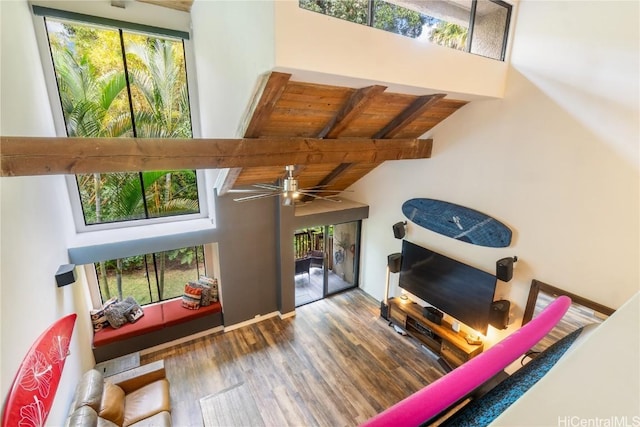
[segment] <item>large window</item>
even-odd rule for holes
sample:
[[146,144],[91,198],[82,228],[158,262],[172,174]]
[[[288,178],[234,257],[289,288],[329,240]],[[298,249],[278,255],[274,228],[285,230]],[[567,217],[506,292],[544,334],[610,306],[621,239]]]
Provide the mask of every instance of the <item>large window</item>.
[[168,251],[142,255],[100,262],[95,264],[102,304],[111,297],[116,297],[120,300],[128,296],[133,296],[138,303],[142,305],[165,300],[181,296],[184,292],[185,283],[197,281],[200,276],[205,274],[203,246],[194,246]]
[[499,0],[428,0],[299,0],[300,7],[309,10],[352,22],[388,31],[405,36],[431,42],[443,46],[476,54],[498,60],[504,60],[511,10],[511,5]]
[[[192,134],[183,39],[146,34],[113,27],[82,23],[73,20],[45,17],[45,22],[67,136],[85,137],[191,138]],[[163,170],[132,173],[100,173],[76,175],[76,184],[84,225],[91,225],[200,213],[196,170]]]

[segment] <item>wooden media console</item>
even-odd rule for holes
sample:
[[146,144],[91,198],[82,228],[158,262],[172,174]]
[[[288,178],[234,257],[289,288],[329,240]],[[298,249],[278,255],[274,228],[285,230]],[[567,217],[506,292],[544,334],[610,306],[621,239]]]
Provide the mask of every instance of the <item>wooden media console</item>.
[[439,325],[430,321],[423,315],[421,306],[408,300],[403,300],[392,298],[387,301],[389,311],[388,315],[390,321],[405,330],[408,334],[417,339],[426,347],[446,361],[453,368],[459,366],[479,354],[483,351],[483,344],[475,345],[469,344],[465,338],[466,333],[453,331],[451,323],[444,321]]

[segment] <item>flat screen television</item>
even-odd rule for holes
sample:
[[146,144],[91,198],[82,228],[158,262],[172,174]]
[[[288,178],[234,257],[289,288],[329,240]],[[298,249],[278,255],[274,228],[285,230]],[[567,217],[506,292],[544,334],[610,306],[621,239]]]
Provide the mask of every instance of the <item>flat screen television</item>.
[[430,304],[476,331],[486,335],[489,322],[490,311],[494,296],[496,285],[496,277],[490,274],[405,240],[403,242],[401,268],[399,279],[399,286],[419,298]]

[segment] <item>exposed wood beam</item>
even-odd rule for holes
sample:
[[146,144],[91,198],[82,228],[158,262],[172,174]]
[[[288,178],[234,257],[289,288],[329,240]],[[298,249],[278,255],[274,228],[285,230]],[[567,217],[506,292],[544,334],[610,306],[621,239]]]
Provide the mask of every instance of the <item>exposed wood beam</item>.
[[374,139],[385,138],[392,138],[397,134],[441,99],[447,95],[445,94],[436,94],[432,95],[418,97],[414,102],[382,129],[373,136]]
[[356,90],[341,109],[329,122],[322,131],[318,134],[318,138],[337,138],[339,134],[347,128],[351,122],[361,115],[364,110],[368,107],[375,97],[386,90],[386,86],[374,85]]
[[[362,114],[362,113],[378,95],[385,91],[387,87],[379,85],[374,85],[356,90],[337,114],[330,120],[322,131],[318,134],[318,138],[336,138],[343,131],[358,117]],[[353,163],[341,163],[331,172],[316,185],[320,186],[329,185],[333,181],[350,167]],[[303,196],[302,201],[304,202],[313,198],[310,196]]]
[[427,158],[431,155],[432,139],[390,139],[386,140],[354,138],[331,139],[270,137],[257,139],[207,139],[109,138],[19,137],[1,136],[0,141],[0,154],[1,176],[17,176],[161,170],[247,167],[342,163],[373,163],[389,160]]
[[[244,138],[255,138],[259,137],[268,121],[290,78],[291,74],[276,72],[271,72],[267,79],[262,82],[261,87],[256,93],[252,100],[250,108],[245,117],[252,117],[246,127],[244,134]],[[232,189],[241,172],[241,168],[233,168],[227,175],[223,184],[219,191],[219,195],[223,195],[231,189]]]
[[269,77],[263,90],[259,100],[254,106],[253,111],[249,113],[252,117],[244,134],[244,138],[256,138],[260,136],[265,125],[268,121],[290,78],[291,74],[276,72],[272,72]]
[[[323,130],[318,137],[325,137],[336,138],[353,120],[359,116],[375,97],[387,89],[383,86],[374,85],[356,91],[342,109]],[[441,94],[418,97],[412,104],[399,115],[392,120],[387,126],[377,134],[376,138],[391,138],[406,126],[418,117],[440,99],[447,95]],[[351,164],[345,163],[341,163],[321,181],[318,185],[329,185],[350,168]],[[303,202],[312,198],[308,196],[304,196]]]
[[318,186],[328,186],[332,184],[340,175],[348,170],[354,163],[343,163],[338,166],[330,173],[318,183]]
[[136,0],[140,2],[152,4],[160,6],[186,12],[190,12],[194,0]]

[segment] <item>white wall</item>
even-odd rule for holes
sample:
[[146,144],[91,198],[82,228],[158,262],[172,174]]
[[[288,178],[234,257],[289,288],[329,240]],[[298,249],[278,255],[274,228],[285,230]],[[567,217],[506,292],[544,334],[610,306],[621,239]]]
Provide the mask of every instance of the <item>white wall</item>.
[[257,84],[259,76],[268,72],[274,67],[274,35],[273,3],[264,1],[211,1],[195,0],[192,9],[192,28],[196,67],[198,76],[199,102],[202,137],[213,138],[228,138],[242,136],[240,126]]
[[588,426],[621,425],[631,426],[640,424],[640,365],[638,361],[638,349],[640,345],[640,292],[636,294],[605,322],[594,329],[582,333],[552,369],[523,396],[510,406],[492,422],[492,426],[513,426],[526,427],[549,426]]
[[[71,354],[67,361],[48,421],[52,425],[63,424],[77,380],[83,371],[93,365],[93,357],[89,348],[91,336],[84,282],[80,272],[76,284],[57,289],[54,275],[59,265],[67,263],[67,239],[73,228],[67,190],[62,176],[42,177],[0,178],[1,231],[0,238],[0,292],[1,296],[0,309],[0,379],[2,400],[6,397],[20,363],[33,342],[53,322],[66,314],[77,312],[78,316],[70,348]],[[51,136],[55,134],[30,13],[26,1],[4,2],[0,3],[1,25],[1,86],[0,135]]]
[[504,100],[471,102],[433,130],[434,146],[432,159],[389,162],[382,165],[354,185],[354,199],[371,205],[370,218],[364,224],[361,287],[379,300],[384,290],[386,255],[400,250],[400,242],[393,238],[391,225],[404,218],[400,209],[403,202],[414,197],[427,197],[445,200],[474,208],[493,216],[510,226],[514,232],[513,244],[507,249],[482,248],[446,238],[409,223],[408,239],[490,272],[495,272],[495,261],[503,257],[517,255],[521,260],[509,285],[501,284],[495,299],[507,296],[515,305],[513,316],[518,327],[531,280],[535,278],[615,308],[633,295],[640,282],[638,267],[639,252],[638,91],[639,38],[637,20],[639,9],[638,2],[548,2],[522,1],[518,14],[508,81]]

